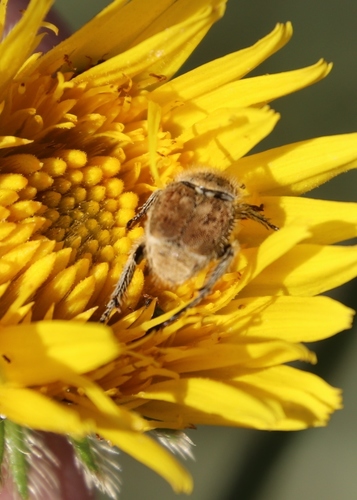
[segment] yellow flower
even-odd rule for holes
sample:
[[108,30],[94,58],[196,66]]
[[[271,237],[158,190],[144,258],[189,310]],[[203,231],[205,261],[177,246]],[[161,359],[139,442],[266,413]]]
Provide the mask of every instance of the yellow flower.
[[[315,362],[315,355],[301,344],[328,337],[350,326],[352,311],[329,298],[313,296],[337,286],[357,275],[357,249],[334,244],[357,235],[357,205],[301,198],[302,193],[357,165],[357,134],[314,139],[249,156],[243,156],[273,129],[279,117],[265,103],[311,84],[327,75],[331,67],[323,61],[297,71],[240,79],[288,41],[293,31],[290,24],[278,25],[273,32],[253,46],[211,62],[177,78],[171,78],[225,8],[225,0],[197,0],[157,1],[153,10],[145,0],[115,1],[91,22],[45,55],[32,53],[40,38],[34,36],[51,4],[51,0],[32,0],[21,21],[0,44],[0,148],[1,252],[0,413],[20,425],[79,437],[97,433],[159,473],[178,491],[190,492],[192,486],[190,477],[171,455],[144,432],[153,429],[181,429],[199,424],[230,425],[283,430],[325,425],[332,411],[340,407],[340,392],[315,376],[284,364],[296,360]],[[151,192],[171,181],[178,173],[193,164],[209,165],[228,172],[245,186],[247,203],[264,204],[264,212],[281,230],[273,234],[252,221],[242,221],[239,236],[241,250],[233,265],[203,302],[168,327],[146,335],[147,330],[169,318],[174,310],[188,302],[205,280],[206,272],[174,291],[154,288],[142,265],[136,270],[122,312],[112,318],[111,327],[96,324],[120,275],[134,242],[144,233],[141,226],[127,232],[126,225]],[[154,299],[145,304],[144,293]],[[4,26],[5,5],[0,11]],[[156,316],[158,305],[165,314]]]

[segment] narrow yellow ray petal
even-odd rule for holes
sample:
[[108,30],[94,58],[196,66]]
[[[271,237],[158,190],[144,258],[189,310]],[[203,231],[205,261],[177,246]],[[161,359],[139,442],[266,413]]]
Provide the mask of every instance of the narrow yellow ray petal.
[[[211,0],[215,3],[221,4],[221,8],[206,5],[202,7],[197,6],[197,14],[193,17],[187,19],[154,35],[150,38],[130,48],[123,53],[113,57],[109,60],[91,68],[75,77],[73,81],[77,83],[84,81],[89,81],[93,84],[100,85],[111,83],[116,84],[125,80],[126,76],[134,78],[137,84],[141,80],[145,81],[144,87],[158,82],[158,76],[162,75],[166,78],[170,78],[187,57],[194,47],[202,38],[212,24],[222,13],[223,5],[220,0]],[[188,50],[183,49],[187,44]]]
[[[192,422],[195,422],[195,425],[232,426],[252,427],[252,425],[246,423],[248,419],[243,415],[244,422],[240,421],[241,414],[234,415],[233,412],[226,416],[214,413],[207,413],[184,405],[167,403],[163,401],[157,401],[153,400],[145,403],[140,407],[140,411],[152,423],[157,420],[162,422],[164,428],[183,428],[192,426]],[[261,429],[269,428],[269,423],[268,425],[261,422]],[[228,417],[233,417],[232,420]]]
[[237,175],[249,190],[270,195],[298,195],[308,191],[331,179],[340,173],[357,167],[357,156],[356,149],[357,133],[329,136],[312,139],[276,148],[240,159],[232,168],[232,173]]
[[250,108],[236,110],[233,108],[220,110],[207,115],[204,119],[192,125],[187,123],[183,120],[181,124],[184,131],[178,140],[184,143],[186,148],[193,151],[192,162],[198,164],[206,164],[225,169],[235,161],[245,154],[270,133],[279,119],[279,115],[275,113],[267,108],[261,109],[254,109]]
[[257,297],[239,298],[233,301],[225,308],[215,314],[214,321],[217,327],[229,328],[233,335],[228,337],[230,342],[240,342],[241,336],[257,338],[277,339],[286,340],[290,342],[314,342],[326,338],[351,327],[354,314],[353,310],[330,298],[321,296],[315,297],[299,297],[287,296],[271,297]]
[[214,109],[219,105],[224,106],[242,107],[261,104],[294,92],[317,82],[328,75],[332,68],[331,64],[327,64],[323,59],[311,66],[296,70],[274,74],[249,78],[233,82],[202,96],[200,96],[191,102],[199,109],[204,109],[209,106]]
[[[311,236],[305,240],[309,243],[330,244],[345,241],[357,236],[357,205],[353,203],[314,199],[310,198],[303,198],[291,196],[260,196],[258,202],[263,204],[265,213],[278,227],[300,225],[304,225],[309,228]],[[243,242],[245,247],[250,247],[259,246],[266,237],[266,229],[262,226],[249,221],[244,221],[239,232],[238,239]],[[237,177],[238,183],[241,179]]]
[[285,24],[278,24],[272,32],[252,46],[207,63],[169,82],[154,90],[151,95],[152,99],[162,105],[164,105],[173,100],[186,101],[190,100],[217,89],[226,83],[240,78],[249,72],[263,61],[282,47],[290,40],[292,33],[292,26],[290,22]]
[[295,247],[265,269],[241,291],[242,296],[283,295],[287,294],[305,296],[312,296],[340,286],[355,277],[357,273],[357,249],[354,245],[350,247],[342,246],[325,246],[306,244]]
[[275,422],[277,418],[274,408],[254,397],[246,390],[238,389],[224,383],[218,381],[201,378],[190,378],[153,384],[144,391],[141,391],[137,396],[145,399],[163,401],[185,406],[210,414],[220,416],[228,421],[235,422],[241,425],[253,426],[258,429],[265,428]]
[[[143,33],[136,42],[140,42],[159,33],[166,33],[168,30],[167,26],[175,25],[180,22],[182,29],[171,34],[176,38],[176,50],[173,50],[172,56],[166,57],[163,61],[159,61],[148,69],[147,73],[150,77],[152,73],[160,75],[162,74],[169,80],[180,68],[207,33],[213,24],[223,16],[227,0],[197,0],[193,3],[192,0],[178,0],[173,5],[171,9],[158,19],[158,22],[149,27],[148,31]],[[163,45],[166,48],[169,38],[165,36],[165,41]]]
[[98,426],[98,432],[104,437],[137,460],[153,470],[164,478],[172,487],[178,493],[184,493],[189,494],[193,488],[192,478],[189,474],[170,453],[157,443],[146,435],[118,429]]
[[269,368],[264,371],[237,377],[237,384],[248,384],[251,391],[255,392],[263,398],[273,398],[282,405],[286,417],[272,426],[272,429],[279,430],[296,430],[305,428],[309,426],[319,426],[326,425],[330,415],[335,410],[341,408],[341,396],[340,391],[332,387],[316,375],[287,366],[280,366]]
[[154,180],[157,187],[161,188],[162,186],[161,180],[158,172],[157,163],[157,149],[158,135],[160,127],[161,117],[161,108],[154,102],[150,100],[148,103],[148,132],[149,152],[149,156],[150,170]]
[[[330,244],[344,241],[353,238],[357,236],[357,203],[340,202],[298,197],[280,197],[261,197],[261,201],[270,218],[279,226],[286,225],[302,224],[308,226],[311,233],[311,237],[305,242],[323,244]],[[259,231],[259,235],[264,234],[260,225],[254,234],[249,235],[254,239]],[[243,229],[241,233],[243,235]]]
[[179,373],[191,373],[237,365],[249,369],[266,367],[298,360],[306,361],[315,363],[315,356],[305,347],[298,344],[294,344],[282,341],[272,341],[257,340],[247,337],[240,342],[236,338],[237,344],[234,344],[229,341],[207,347],[192,347],[188,351],[186,347],[182,349],[169,349],[166,355],[164,352],[162,358],[165,362],[165,365],[174,372]]
[[[207,10],[211,11],[217,18],[222,17],[225,11],[225,6],[228,0],[195,0],[195,3],[190,0],[177,0],[171,3],[170,7],[164,10],[162,8],[162,14],[156,17],[155,21],[152,23],[147,23],[147,27],[145,30],[137,31],[138,36],[132,44],[132,45],[137,44],[165,30],[170,27],[189,19],[193,19],[200,16],[203,11]],[[200,41],[192,40],[192,47],[191,52]],[[145,0],[142,0],[142,5],[146,4]]]
[[[130,455],[137,460],[149,467],[164,478],[172,487],[177,493],[191,493],[193,486],[192,479],[190,475],[174,457],[173,455],[147,435],[143,433],[125,429],[123,430],[117,425],[115,420],[97,412],[90,408],[86,408],[78,406],[78,412],[82,417],[83,421],[94,421],[96,426],[96,431],[100,436]],[[154,427],[147,424],[147,431]]]
[[121,407],[114,402],[105,392],[100,386],[93,382],[87,377],[68,371],[66,375],[62,377],[62,381],[79,388],[80,393],[84,393],[93,404],[95,407],[95,411],[105,419],[109,420],[115,428],[119,428],[123,431],[127,430],[132,431],[143,431],[145,428],[145,422],[140,416]]
[[35,323],[25,325],[11,326],[1,329],[1,337],[0,341],[1,351],[6,358],[0,357],[0,363],[2,375],[6,380],[24,385],[39,385],[59,380],[70,370],[76,373],[84,373],[94,369],[114,359],[120,352],[119,345],[109,328],[99,324],[83,324],[79,322],[51,321],[42,321]]
[[320,61],[313,66],[289,72],[244,79],[219,87],[208,93],[186,102],[181,106],[177,106],[172,112],[167,122],[169,127],[175,130],[183,123],[187,126],[205,117],[207,113],[212,113],[217,110],[223,108],[233,108],[247,107],[253,105],[259,105],[312,84],[326,76],[332,67],[328,65],[323,61]]
[[[39,72],[48,74],[57,71],[66,61],[69,54],[73,67],[81,70],[89,66],[88,56],[89,54],[95,63],[105,57],[109,58],[118,53],[126,50],[128,41],[124,35],[130,36],[130,32],[129,27],[137,27],[136,23],[127,24],[128,6],[124,15],[122,15],[127,0],[114,0],[88,23],[78,30],[68,38],[48,52],[40,59],[35,67]],[[133,1],[129,9],[136,9],[137,1]],[[138,16],[137,18],[139,27],[140,19],[146,20],[146,16]],[[122,39],[122,46],[118,45]]]
[[[198,17],[200,10],[207,9],[206,15],[209,15],[208,8],[213,14],[205,30],[199,30],[195,37],[188,38],[185,34],[175,31],[176,35],[177,53],[175,57],[167,59],[166,63],[171,69],[161,66],[160,75],[162,71],[166,76],[175,72],[182,63],[181,57],[185,60],[203,37],[215,19],[223,15],[225,1],[215,0],[200,0],[193,2],[189,0],[158,0],[153,4],[148,4],[147,0],[133,0],[129,2],[121,0],[116,0],[106,7],[93,19],[87,24],[44,56],[39,63],[38,68],[40,72],[50,73],[55,71],[65,63],[66,56],[70,55],[71,69],[75,67],[77,71],[82,72],[89,68],[88,54],[94,66],[99,61],[108,60],[119,54],[123,54],[131,48],[143,43],[143,52],[146,52],[146,42],[152,37],[164,31],[169,32],[171,27],[188,19]],[[156,68],[151,68],[152,73],[156,72]],[[165,48],[164,41],[160,49]],[[181,44],[185,40],[185,47]]]
[[[193,420],[196,424],[215,425],[236,425],[271,430],[298,430],[313,426],[321,426],[326,424],[332,412],[341,408],[341,396],[340,391],[332,387],[315,375],[287,366],[273,367],[243,375],[238,366],[215,371],[215,378],[219,380],[220,374],[229,378],[224,385],[231,391],[237,391],[237,395],[243,389],[244,393],[248,393],[253,401],[258,401],[271,411],[271,419],[261,420],[261,426],[257,427],[254,418],[246,418],[246,411],[244,398],[241,402],[231,401],[238,406],[225,414],[206,412],[195,407],[190,407],[183,403],[175,405],[165,402],[172,398],[164,397],[162,401],[151,401],[139,409],[149,418],[177,422],[177,414],[181,415],[179,425],[189,425]],[[219,394],[213,394],[217,399],[217,405],[221,404]],[[245,418],[241,421],[242,413]]]
[[1,76],[0,89],[0,100],[2,100],[5,91],[9,83],[14,77],[33,49],[33,41],[34,33],[36,33],[54,0],[31,0],[22,17],[20,20],[0,44],[0,72]]
[[[264,241],[258,249],[249,249],[241,251],[241,256],[244,257],[244,262],[242,258],[242,264],[244,267],[244,272],[237,286],[236,292],[243,289],[246,285],[257,276],[268,266],[270,267],[276,260],[280,260],[285,254],[293,251],[297,244],[309,236],[309,233],[305,227],[286,227],[272,234]],[[262,292],[260,295],[264,295]]]
[[50,399],[33,390],[0,385],[0,410],[2,415],[6,415],[12,421],[30,428],[63,434],[68,434],[85,435],[95,432],[95,427],[92,419],[83,420],[75,409],[67,405],[65,406]]

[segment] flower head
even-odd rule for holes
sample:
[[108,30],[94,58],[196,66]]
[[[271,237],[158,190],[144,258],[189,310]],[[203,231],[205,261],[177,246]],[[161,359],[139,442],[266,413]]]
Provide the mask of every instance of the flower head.
[[[273,32],[250,48],[220,58],[179,77],[171,78],[214,22],[224,13],[224,0],[180,0],[149,10],[144,0],[115,1],[79,31],[46,54],[32,53],[40,39],[34,36],[52,2],[45,0],[32,0],[17,27],[1,42],[0,125],[1,265],[0,412],[8,418],[23,426],[73,435],[76,439],[96,433],[162,474],[177,490],[189,492],[192,481],[179,464],[144,431],[159,429],[178,430],[199,424],[235,425],[265,429],[286,430],[325,425],[332,411],[340,407],[340,393],[317,377],[285,364],[297,360],[315,362],[315,355],[301,343],[320,340],[349,326],[352,312],[330,298],[314,296],[341,284],[357,275],[356,248],[334,245],[357,235],[357,209],[356,205],[302,198],[297,196],[357,165],[356,134],[310,140],[249,156],[244,156],[273,129],[279,117],[265,103],[321,80],[331,69],[323,60],[309,67],[285,73],[242,79],[247,73],[290,40],[291,24],[278,25]],[[109,327],[97,324],[135,242],[144,234],[140,225],[128,232],[126,224],[151,193],[194,164],[211,166],[227,172],[245,187],[246,202],[264,206],[265,214],[281,229],[273,235],[252,221],[242,221],[238,237],[241,249],[232,266],[203,301],[172,325],[148,334],[190,300],[205,281],[208,270],[174,290],[156,287],[142,264],[136,269],[121,312],[113,316]]]

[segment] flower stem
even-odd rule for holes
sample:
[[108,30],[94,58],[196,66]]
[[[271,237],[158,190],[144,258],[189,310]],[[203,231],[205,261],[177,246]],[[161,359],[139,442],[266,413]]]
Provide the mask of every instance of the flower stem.
[[3,431],[5,435],[6,447],[9,467],[14,482],[20,497],[24,500],[29,499],[29,477],[28,448],[26,443],[26,439],[23,427],[16,424],[5,418],[3,427]]

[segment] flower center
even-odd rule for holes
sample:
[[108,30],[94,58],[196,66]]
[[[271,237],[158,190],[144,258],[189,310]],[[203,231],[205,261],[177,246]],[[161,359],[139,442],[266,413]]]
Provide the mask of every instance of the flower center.
[[88,252],[99,261],[112,261],[115,251],[108,249],[125,235],[125,225],[133,215],[138,201],[138,196],[127,192],[141,176],[147,148],[146,100],[139,96],[133,97],[127,94],[125,89],[118,89],[111,86],[93,89],[83,85],[75,86],[60,75],[57,79],[49,77],[34,78],[30,81],[14,83],[12,105],[5,108],[1,117],[0,127],[13,134],[34,141],[16,148],[3,150],[2,173],[7,173],[7,184],[13,176],[14,184],[10,184],[18,196],[9,220],[22,222],[35,215],[46,220],[41,226],[40,233],[52,240],[74,249],[77,256]]
[[[109,271],[115,269],[100,300],[105,302],[111,292],[134,241],[142,234],[142,227],[137,227],[127,233],[126,224],[134,215],[140,196],[144,195],[140,203],[155,189],[149,167],[147,110],[148,102],[145,94],[131,94],[131,81],[119,88],[113,85],[93,88],[83,83],[77,85],[70,79],[71,75],[43,76],[36,74],[24,80],[14,82],[0,116],[0,135],[8,136],[15,146],[0,150],[0,181],[2,216],[7,222],[3,253],[29,241],[54,242],[51,251],[72,250],[66,266],[72,265],[82,259],[87,259],[83,278],[94,273],[93,266],[103,263],[108,264],[101,286]],[[169,133],[159,132],[157,146],[161,161],[160,170],[170,174],[178,162]],[[36,292],[30,297],[36,299]]]

